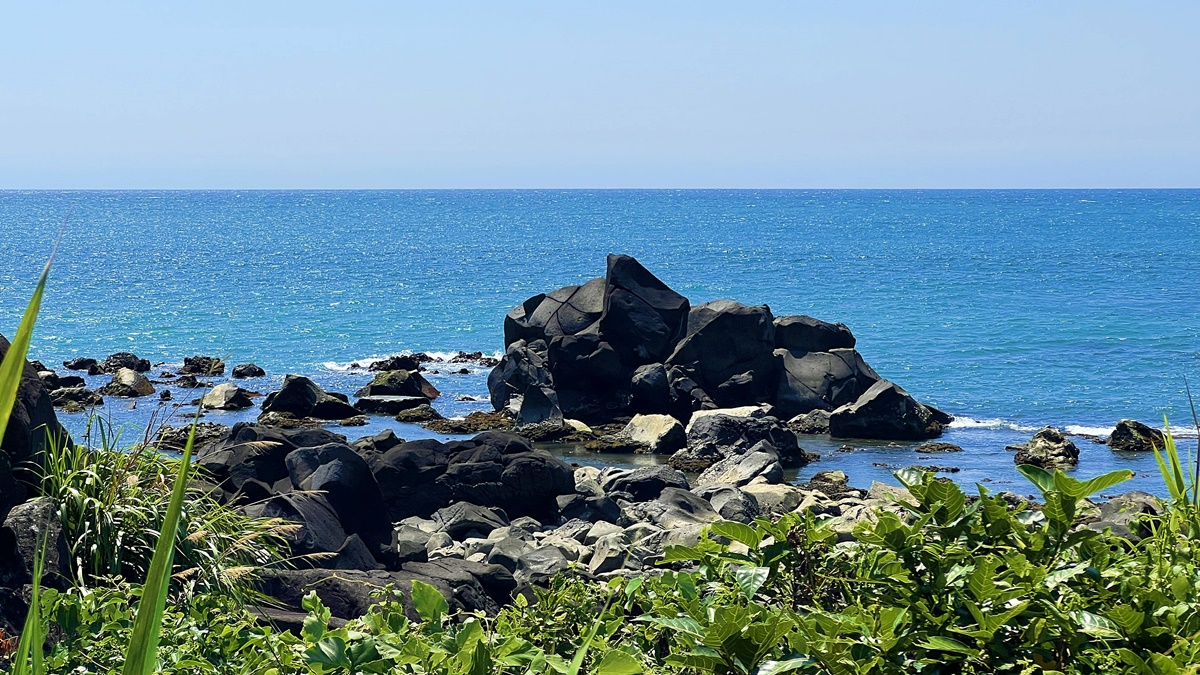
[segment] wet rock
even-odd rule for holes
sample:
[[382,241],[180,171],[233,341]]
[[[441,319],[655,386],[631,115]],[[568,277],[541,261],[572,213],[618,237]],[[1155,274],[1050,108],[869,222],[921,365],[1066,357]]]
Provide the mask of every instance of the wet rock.
[[438,433],[468,435],[493,430],[509,430],[515,426],[515,419],[505,411],[493,412],[476,411],[469,414],[464,418],[454,418],[434,420],[423,425],[427,429]]
[[954,444],[943,442],[926,442],[920,444],[913,449],[917,452],[924,454],[946,453],[957,452],[962,452],[963,448]]
[[449,363],[461,364],[461,363],[477,365],[489,368],[498,365],[499,360],[492,356],[486,355],[479,351],[473,352],[459,352],[449,359]]
[[421,366],[421,362],[412,355],[393,355],[388,357],[374,361],[368,367],[368,371],[373,372],[406,371],[415,371],[419,370]]
[[144,375],[129,368],[119,368],[112,377],[111,381],[99,389],[99,393],[109,396],[128,398],[141,397],[155,393],[154,387]]
[[116,374],[122,369],[128,369],[138,373],[148,372],[152,366],[147,359],[142,359],[131,353],[123,352],[119,352],[109,356],[98,366],[103,373],[110,374]]
[[356,397],[392,396],[416,397],[425,398],[426,402],[434,400],[440,395],[439,391],[418,372],[414,370],[396,370],[377,373],[370,383],[356,392]]
[[873,384],[856,402],[837,408],[830,416],[830,434],[836,438],[862,438],[896,440],[923,440],[938,436],[953,418],[932,408],[919,403],[900,387],[884,379]]
[[[179,427],[163,426],[151,444],[160,449],[175,452],[183,452],[192,426],[188,425]],[[230,427],[222,424],[209,422],[201,422],[196,425],[195,449],[206,445],[219,442],[229,437],[231,431]]]
[[220,358],[205,356],[195,356],[191,357],[185,357],[183,365],[179,370],[179,374],[188,374],[211,377],[224,374],[225,368],[225,364]]
[[397,422],[408,423],[419,423],[445,419],[433,407],[427,404],[423,404],[415,407],[406,409],[395,414],[394,418]]
[[254,363],[243,363],[235,366],[232,371],[231,376],[236,379],[244,379],[262,377],[266,375],[265,370]]
[[1009,448],[1017,451],[1013,462],[1018,465],[1029,464],[1047,469],[1066,468],[1072,468],[1078,463],[1079,451],[1076,445],[1058,430],[1052,427],[1046,427],[1036,433],[1029,443],[1016,446],[1009,446]]
[[98,366],[96,359],[80,357],[63,362],[63,366],[69,370],[76,370],[87,371]]
[[1138,421],[1126,419],[1119,422],[1109,436],[1107,443],[1113,450],[1125,452],[1150,452],[1156,448],[1160,450],[1165,449],[1165,438],[1162,432]]
[[784,465],[801,466],[811,461],[815,457],[800,448],[794,433],[773,417],[743,417],[720,414],[713,414],[692,420],[687,433],[687,448],[676,453],[668,460],[671,466],[684,471],[702,471],[724,458],[744,453],[762,441],[768,441]]
[[39,378],[48,390],[52,391],[61,387],[60,378],[54,371],[41,370],[43,371],[36,371]]
[[381,396],[366,396],[358,399],[354,405],[357,410],[367,413],[374,414],[394,415],[423,406],[428,408],[428,399],[420,396]]
[[102,396],[82,386],[61,388],[51,391],[49,395],[54,407],[83,409],[104,404]]
[[83,377],[68,375],[58,376],[58,383],[60,388],[85,386],[86,383]]
[[197,379],[195,375],[183,375],[172,383],[173,386],[186,389],[191,389],[204,388],[208,386],[208,383]]
[[254,405],[249,392],[232,383],[223,383],[215,387],[201,398],[201,407],[207,409],[233,411],[246,409]]

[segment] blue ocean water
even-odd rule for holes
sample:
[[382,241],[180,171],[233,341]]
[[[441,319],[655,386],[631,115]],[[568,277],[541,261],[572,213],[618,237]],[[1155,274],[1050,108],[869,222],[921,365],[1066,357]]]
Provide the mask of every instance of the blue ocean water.
[[[405,350],[500,350],[503,314],[526,297],[602,274],[607,252],[630,253],[694,303],[723,298],[770,306],[776,314],[804,313],[851,326],[870,365],[920,398],[960,417],[945,437],[968,451],[931,460],[963,468],[957,479],[1005,484],[1016,476],[1004,444],[1024,440],[1042,424],[1101,434],[1125,416],[1160,424],[1164,413],[1180,426],[1190,419],[1183,382],[1200,378],[1200,190],[812,191],[637,190],[529,191],[0,192],[0,331],[11,331],[64,222],[65,228],[32,351],[43,362],[129,351],[169,366],[192,354],[226,355],[231,362],[256,361],[274,376],[297,371],[346,392],[368,377],[345,368],[349,362]],[[837,443],[814,441],[805,445],[828,456],[811,468],[844,468],[859,485],[919,460],[909,446],[876,445],[838,454]],[[1157,490],[1152,459],[1122,457],[1080,438],[1083,475],[1128,465],[1139,472],[1132,486]],[[438,407],[455,415],[486,405],[457,398],[486,394],[483,370],[433,376],[446,393]],[[117,422],[143,420],[153,404],[142,401],[136,411],[121,402],[108,407]]]

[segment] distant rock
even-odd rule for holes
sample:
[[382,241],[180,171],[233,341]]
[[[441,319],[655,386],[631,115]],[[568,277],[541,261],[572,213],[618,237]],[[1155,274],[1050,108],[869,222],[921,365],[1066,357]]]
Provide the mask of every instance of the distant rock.
[[415,407],[406,409],[395,414],[394,418],[397,422],[408,423],[416,423],[427,422],[445,419],[433,407],[427,404],[423,404]]
[[154,387],[144,375],[129,368],[123,367],[116,371],[110,382],[99,389],[100,394],[111,396],[129,398],[146,396],[155,393]]
[[880,380],[873,385],[855,402],[836,409],[830,416],[830,434],[836,438],[861,438],[895,440],[923,440],[939,436],[953,418],[933,408],[920,404],[899,386],[885,380]]
[[107,374],[115,374],[122,369],[129,369],[135,372],[140,373],[148,372],[152,366],[147,359],[142,359],[131,353],[124,352],[120,352],[108,356],[99,366],[100,370]]
[[367,369],[372,372],[405,371],[417,371],[420,367],[420,362],[411,355],[394,355],[372,362]]
[[1029,443],[1009,447],[1010,450],[1017,450],[1013,462],[1017,465],[1029,464],[1052,470],[1058,468],[1073,468],[1078,463],[1079,453],[1077,446],[1057,429],[1047,426],[1035,434]]
[[233,411],[246,409],[253,405],[250,393],[233,383],[223,383],[215,387],[203,396],[201,402],[201,407],[207,409]]
[[87,371],[98,366],[96,359],[80,357],[63,362],[64,367],[70,370],[78,370]]
[[183,367],[178,370],[179,374],[188,374],[204,376],[213,376],[222,375],[225,370],[225,364],[220,358],[205,356],[194,356],[192,357],[185,357]]
[[1165,437],[1162,432],[1138,421],[1126,419],[1119,422],[1108,437],[1107,444],[1114,450],[1126,452],[1149,452],[1156,448],[1160,450],[1165,449]]
[[439,391],[418,372],[414,370],[392,370],[378,373],[370,383],[356,392],[356,397],[389,396],[422,397],[428,401],[432,401],[440,395]]
[[788,421],[788,427],[798,434],[814,435],[829,434],[829,420],[830,412],[818,409],[807,413],[795,416]]
[[237,364],[232,371],[231,376],[236,379],[243,379],[261,377],[266,375],[265,370],[253,363]]
[[[287,415],[297,419],[309,418],[327,420],[341,420],[356,417],[361,413],[357,409],[350,405],[344,395],[326,392],[309,378],[290,374],[285,376],[280,390],[269,393],[262,403],[263,414]],[[274,422],[278,418],[267,418]]]
[[944,442],[935,442],[931,441],[920,444],[914,448],[915,452],[926,454],[962,452],[963,448],[957,445]]

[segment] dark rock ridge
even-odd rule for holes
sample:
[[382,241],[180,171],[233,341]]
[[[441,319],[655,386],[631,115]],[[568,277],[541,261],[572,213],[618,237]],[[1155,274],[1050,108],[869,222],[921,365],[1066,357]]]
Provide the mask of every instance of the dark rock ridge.
[[[829,413],[829,432],[835,436],[889,439],[926,439],[938,436],[953,418],[912,398],[903,389],[881,378],[856,351],[856,340],[847,327],[804,316],[775,317],[766,305],[748,306],[726,299],[693,306],[628,255],[609,255],[606,276],[532,297],[508,313],[504,321],[505,354],[487,380],[494,409],[511,411],[521,425],[572,418],[598,424],[637,414],[668,414],[686,422],[695,411],[767,404],[775,417],[785,420],[817,411]],[[821,429],[820,419],[802,428]]]

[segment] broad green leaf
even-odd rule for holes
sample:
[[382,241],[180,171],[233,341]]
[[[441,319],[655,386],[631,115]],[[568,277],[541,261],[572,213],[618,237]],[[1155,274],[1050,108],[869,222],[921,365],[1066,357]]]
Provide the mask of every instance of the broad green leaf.
[[814,660],[806,656],[797,655],[780,660],[771,660],[763,662],[756,671],[756,675],[777,675],[817,664]]
[[1135,610],[1131,607],[1127,605],[1117,605],[1109,610],[1106,614],[1107,618],[1114,622],[1127,634],[1131,635],[1137,632],[1144,622],[1145,618],[1144,613]]
[[971,648],[959,641],[948,637],[935,635],[930,637],[919,645],[926,648],[936,650],[962,654],[974,657],[978,657],[980,653],[979,650]]
[[430,584],[414,579],[412,583],[412,599],[414,608],[418,615],[423,621],[433,624],[439,624],[443,616],[449,612],[448,602],[439,590]]
[[975,568],[968,577],[968,588],[972,595],[980,602],[985,602],[996,596],[999,592],[995,581],[995,575],[999,565],[999,560],[992,556],[986,556],[976,562]]
[[604,654],[594,671],[594,675],[638,675],[644,671],[641,665],[633,656],[625,652],[617,650],[610,650]]
[[761,536],[755,529],[745,524],[733,521],[720,521],[710,525],[710,534],[723,537],[742,543],[752,550],[756,550],[761,543]]
[[748,600],[752,600],[757,592],[767,582],[770,572],[770,568],[764,567],[738,567],[734,574],[736,583],[741,591],[743,596]]
[[1122,637],[1117,625],[1108,619],[1088,611],[1084,610],[1078,610],[1070,614],[1078,623],[1082,632],[1096,637],[1107,638],[1118,638]]
[[1056,490],[1054,475],[1040,467],[1025,464],[1017,466],[1017,470],[1035,485],[1044,494]]
[[309,663],[335,668],[343,668],[348,669],[353,666],[346,653],[346,643],[339,637],[326,637],[319,641],[312,647],[306,650],[305,656]]
[[1134,476],[1134,472],[1128,469],[1120,469],[1101,475],[1080,483],[1079,488],[1080,494],[1074,495],[1077,499],[1085,499],[1108,488],[1130,479]]
[[696,637],[704,637],[704,629],[698,621],[689,617],[676,617],[672,618],[651,616],[644,616],[635,620],[652,623],[660,626],[687,633]]

